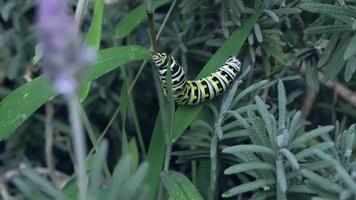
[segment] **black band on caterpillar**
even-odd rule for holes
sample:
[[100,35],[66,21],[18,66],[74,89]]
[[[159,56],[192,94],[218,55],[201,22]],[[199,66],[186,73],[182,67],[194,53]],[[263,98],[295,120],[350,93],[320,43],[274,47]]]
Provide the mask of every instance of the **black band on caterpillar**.
[[166,74],[168,67],[171,69],[172,75],[172,92],[174,101],[179,104],[188,105],[195,105],[201,102],[211,100],[216,96],[224,92],[228,87],[237,77],[240,71],[241,67],[241,62],[234,56],[229,57],[225,62],[218,70],[207,77],[199,80],[195,80],[187,81],[183,68],[173,57],[168,55],[165,53],[161,53],[155,52],[152,57],[154,63],[158,69],[159,75],[164,93],[166,95]]

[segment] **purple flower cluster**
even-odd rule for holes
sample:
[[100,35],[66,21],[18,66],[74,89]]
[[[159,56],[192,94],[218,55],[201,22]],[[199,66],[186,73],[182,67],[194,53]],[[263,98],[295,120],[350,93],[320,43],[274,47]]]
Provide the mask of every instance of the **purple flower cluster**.
[[56,91],[63,95],[72,95],[77,89],[79,84],[78,80],[83,73],[83,71],[96,57],[95,52],[90,48],[84,45],[81,39],[75,31],[74,28],[74,17],[71,15],[67,6],[66,0],[39,0],[38,22],[39,30],[39,38],[43,53],[42,58],[42,67],[44,74],[48,77]]

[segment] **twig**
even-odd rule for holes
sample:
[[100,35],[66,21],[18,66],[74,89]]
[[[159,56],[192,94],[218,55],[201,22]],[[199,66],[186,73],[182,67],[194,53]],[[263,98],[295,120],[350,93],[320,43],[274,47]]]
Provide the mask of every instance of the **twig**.
[[[156,37],[156,41],[158,40],[168,20],[169,16],[170,16],[177,1],[178,0],[174,0],[171,5],[160,27]],[[144,60],[141,65],[138,72],[137,73],[134,79],[129,88],[128,93],[132,93],[131,92],[137,81],[144,68],[146,63],[147,63],[147,60]],[[152,44],[150,47],[151,50],[152,46]]]
[[327,87],[334,90],[335,93],[353,106],[356,107],[356,92],[351,90],[341,83],[337,81],[331,81],[323,82],[324,77],[324,73],[320,72],[318,72],[318,79]]
[[54,116],[54,110],[53,103],[50,101],[46,103],[45,107],[46,111],[45,122],[45,152],[46,164],[50,172],[49,175],[51,179],[55,184],[57,187],[59,186],[57,181],[53,173],[54,172],[53,153],[53,136],[54,128],[53,124]]
[[[0,174],[0,182],[5,183],[10,181],[14,178],[22,174],[20,172],[28,167],[24,164],[22,162],[19,167],[19,168],[6,171]],[[70,178],[67,175],[59,171],[54,171],[53,174],[57,177],[56,179],[64,180],[61,182],[65,183]],[[35,170],[35,172],[41,174],[48,175],[50,174],[50,170],[48,168],[38,167],[33,169]],[[62,184],[61,187],[63,186]]]
[[315,91],[309,90],[308,90],[304,99],[304,102],[302,107],[301,110],[302,113],[304,118],[307,118],[311,111],[313,107],[314,103],[316,99],[317,93]]
[[[100,134],[99,138],[98,138],[96,143],[99,144],[110,128],[116,118],[119,113],[120,109],[119,105],[118,107],[115,111],[113,115],[108,123],[101,134]],[[95,148],[93,147],[90,151],[88,155],[88,156],[92,154],[94,152]]]
[[74,30],[78,33],[80,29],[80,27],[84,18],[85,10],[87,6],[88,2],[88,0],[79,0],[77,4],[77,7],[75,12],[74,25]]
[[0,181],[0,193],[3,200],[8,200],[12,199],[8,191],[7,185]]

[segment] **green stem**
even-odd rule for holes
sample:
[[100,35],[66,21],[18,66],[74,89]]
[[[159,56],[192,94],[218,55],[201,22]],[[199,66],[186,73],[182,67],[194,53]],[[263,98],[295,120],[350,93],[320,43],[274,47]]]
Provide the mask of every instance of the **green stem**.
[[[96,152],[100,151],[99,150],[99,146],[96,141],[97,141],[97,135],[99,134],[95,134],[95,133],[92,127],[88,117],[86,113],[82,104],[80,104],[81,118],[83,122],[83,124],[88,134],[90,140]],[[109,168],[106,162],[104,164],[104,170],[105,176],[111,180],[112,177],[111,176]],[[86,158],[89,158],[89,154],[88,157]]]
[[154,26],[154,16],[152,11],[152,13],[148,13],[147,11],[148,21],[150,33],[151,43],[154,51],[157,51],[157,45],[156,34]]
[[218,144],[217,146],[218,140],[217,132],[216,134],[214,131],[213,135],[214,134],[212,138],[211,137],[210,154],[211,163],[210,172],[210,183],[208,193],[208,199],[211,200],[215,200],[216,194],[216,189],[217,175],[218,169],[217,171],[218,165],[218,154],[217,149],[218,151]]
[[172,143],[169,142],[166,147],[165,159],[164,168],[163,167],[164,172],[168,172],[169,168],[171,155],[172,147]]
[[86,148],[83,127],[81,121],[79,105],[80,104],[79,99],[76,94],[75,92],[73,95],[71,95],[67,96],[67,102],[70,122],[71,126],[73,141],[74,151],[76,159],[77,164],[76,162],[77,167],[75,168],[77,172],[78,179],[79,197],[80,200],[86,200],[87,198],[86,187],[86,175],[85,156]]

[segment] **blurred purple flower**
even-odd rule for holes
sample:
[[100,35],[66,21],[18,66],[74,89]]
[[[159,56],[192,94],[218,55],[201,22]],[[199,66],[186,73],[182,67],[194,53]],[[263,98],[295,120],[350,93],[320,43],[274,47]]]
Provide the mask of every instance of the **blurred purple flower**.
[[79,84],[78,80],[83,73],[83,70],[96,58],[95,53],[91,48],[85,46],[80,38],[74,29],[74,17],[69,12],[67,5],[66,0],[39,0],[38,22],[39,28],[39,38],[42,48],[43,55],[42,58],[42,70],[52,83],[55,90],[61,94],[66,95],[72,95],[77,89]]

